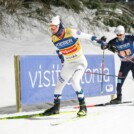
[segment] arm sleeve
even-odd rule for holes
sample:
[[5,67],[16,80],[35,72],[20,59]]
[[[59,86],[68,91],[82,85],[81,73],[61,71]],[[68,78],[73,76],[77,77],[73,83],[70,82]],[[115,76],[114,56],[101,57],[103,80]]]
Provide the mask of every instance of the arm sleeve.
[[[132,35],[127,35],[125,36],[127,40],[129,40],[134,41],[134,34],[130,34]],[[133,44],[132,43],[132,45],[133,45]]]
[[92,36],[95,36],[93,35],[84,33],[80,31],[75,29],[71,29],[72,31],[73,37],[78,38],[91,40]]
[[61,50],[56,50],[56,52],[58,56],[61,61],[62,65],[64,64],[64,57],[60,51]]
[[109,41],[109,42],[107,46],[108,50],[109,50],[114,53],[118,51],[118,49],[115,45],[114,40],[113,40]]

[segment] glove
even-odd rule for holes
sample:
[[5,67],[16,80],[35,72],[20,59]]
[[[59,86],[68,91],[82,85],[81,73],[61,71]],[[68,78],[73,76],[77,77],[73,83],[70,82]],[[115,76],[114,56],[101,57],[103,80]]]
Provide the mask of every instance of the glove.
[[92,36],[91,39],[92,41],[96,41],[97,39],[97,37],[96,36]]
[[113,46],[111,48],[114,53],[118,53],[119,51],[117,47]]
[[101,45],[101,49],[106,49],[107,47],[107,43],[100,39],[96,41],[98,42],[96,43],[99,43]]
[[97,43],[101,44],[100,45],[105,47],[107,44],[107,43],[100,39],[96,41],[98,42]]
[[64,57],[60,52],[59,50],[56,50],[56,52],[58,56],[61,61],[62,65],[64,64]]
[[106,42],[107,38],[104,36],[102,36],[101,39],[102,41]]
[[102,49],[106,48],[107,43],[106,42],[106,37],[104,36],[101,37],[101,39],[97,39],[97,37],[96,36],[92,36],[91,39],[93,41],[98,41],[96,42],[100,44]]

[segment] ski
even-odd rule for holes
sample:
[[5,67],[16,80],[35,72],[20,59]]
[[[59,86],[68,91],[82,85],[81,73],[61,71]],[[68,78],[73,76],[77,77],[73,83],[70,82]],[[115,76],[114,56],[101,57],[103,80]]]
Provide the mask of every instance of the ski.
[[70,122],[80,120],[78,119],[86,118],[86,116],[81,117],[77,116],[72,117],[68,118],[67,118],[60,121],[50,123],[51,126],[55,126],[59,125]]
[[[43,112],[39,112],[41,113],[27,114],[13,115],[4,115],[0,117],[0,120],[15,119],[24,119],[31,118],[44,117],[49,117],[44,115],[43,116]],[[58,114],[54,114],[49,116],[55,116],[61,114],[59,115],[70,114],[75,112],[77,111],[63,111]]]
[[133,102],[131,101],[123,101],[123,102],[115,104],[111,104],[110,102],[99,104],[94,105],[96,106],[103,106],[114,105],[118,105],[129,104],[133,104]]
[[78,120],[90,118],[96,116],[100,114],[98,111],[97,113],[93,113],[85,116],[75,116],[63,119],[62,120],[50,123],[51,126],[55,126],[60,125],[71,122],[78,121]]
[[[133,106],[134,106],[134,103],[131,101],[124,101],[118,104],[111,104],[110,102],[97,104],[93,105],[88,105],[86,106],[87,108],[94,107],[104,106],[117,105],[130,104]],[[79,107],[79,106],[75,106],[74,109],[80,108]]]

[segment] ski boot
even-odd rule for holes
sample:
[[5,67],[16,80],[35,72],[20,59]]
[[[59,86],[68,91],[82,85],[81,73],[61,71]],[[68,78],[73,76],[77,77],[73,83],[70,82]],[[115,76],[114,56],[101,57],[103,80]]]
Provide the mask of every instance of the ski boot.
[[77,114],[79,116],[86,116],[87,114],[87,109],[85,104],[85,100],[82,88],[81,91],[77,92],[79,91],[76,92],[78,99],[80,108]]
[[84,98],[82,99],[78,99],[79,101],[80,108],[77,114],[79,116],[86,116],[87,114],[87,107],[86,107]]
[[41,115],[48,116],[55,114],[59,114],[60,108],[60,99],[55,99],[54,102],[54,106],[50,108],[45,111],[43,111],[45,112]]
[[122,103],[122,97],[120,96],[116,96],[118,97],[110,101],[110,104],[118,104]]
[[77,114],[79,116],[86,116],[87,114],[87,110],[86,105],[80,105],[80,109]]

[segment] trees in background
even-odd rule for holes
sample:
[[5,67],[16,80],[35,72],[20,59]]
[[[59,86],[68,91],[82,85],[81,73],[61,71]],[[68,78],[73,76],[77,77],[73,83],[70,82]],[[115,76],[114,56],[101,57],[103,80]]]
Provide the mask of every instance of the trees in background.
[[[130,24],[133,20],[134,16],[133,11],[128,8],[127,5],[124,5],[120,3],[120,0],[117,1],[111,0],[109,4],[109,0],[0,0],[0,18],[2,19],[3,16],[2,11],[6,12],[7,14],[16,15],[18,16],[21,15],[29,17],[38,19],[39,20],[46,21],[44,17],[50,13],[51,13],[51,5],[57,6],[61,6],[67,8],[67,9],[71,9],[78,13],[82,11],[84,6],[90,9],[96,9],[96,15],[93,20],[94,24],[95,23],[98,21],[102,21],[104,24],[112,26],[117,26],[115,25],[121,24],[125,26],[128,30],[129,32],[130,28]],[[113,2],[115,3],[110,3]]]

